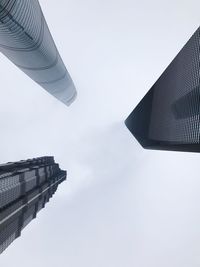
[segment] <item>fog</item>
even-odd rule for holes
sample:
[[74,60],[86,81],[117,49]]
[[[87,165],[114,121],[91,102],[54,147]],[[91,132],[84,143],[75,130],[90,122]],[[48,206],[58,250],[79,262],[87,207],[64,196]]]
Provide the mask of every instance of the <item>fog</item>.
[[26,76],[2,55],[0,55],[1,84],[0,107],[1,136],[0,149],[0,163],[48,155],[53,155],[62,168],[68,170],[68,180],[61,184],[57,192],[48,204],[24,230],[21,237],[13,242],[11,246],[0,256],[0,265],[4,267],[44,266],[97,267],[195,267],[200,265],[200,201],[199,154],[143,150],[124,125],[124,120],[188,40],[199,25],[199,1],[158,1],[112,0],[102,1],[58,0],[58,2],[41,0],[43,11],[59,51],[76,86],[78,94],[76,101],[68,108],[55,99]]

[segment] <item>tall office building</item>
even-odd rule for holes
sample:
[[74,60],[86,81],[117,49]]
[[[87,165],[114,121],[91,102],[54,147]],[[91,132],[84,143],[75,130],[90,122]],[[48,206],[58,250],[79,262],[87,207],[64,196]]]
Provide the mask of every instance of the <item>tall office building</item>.
[[157,81],[148,92],[126,120],[125,123],[131,132],[144,148],[152,149],[181,151],[200,152],[200,27],[198,29]]
[[[44,17],[40,6],[38,0],[0,0],[0,51],[6,56],[18,67],[32,79],[55,97],[67,105],[69,105],[76,98],[76,90],[72,80],[61,58],[53,40]],[[55,3],[55,9],[58,8]],[[54,15],[58,14],[56,11]]]
[[55,163],[53,157],[42,157],[33,159],[0,165],[0,253],[2,253],[16,238],[20,236],[23,229],[32,219],[36,218],[37,213],[41,210],[57,190],[58,185],[66,179],[66,171],[60,170],[59,165]]

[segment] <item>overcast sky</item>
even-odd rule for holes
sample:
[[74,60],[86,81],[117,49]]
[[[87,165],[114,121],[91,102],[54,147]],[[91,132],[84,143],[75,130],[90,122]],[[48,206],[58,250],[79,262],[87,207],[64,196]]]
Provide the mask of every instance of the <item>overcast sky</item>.
[[60,0],[54,1],[40,0],[43,11],[52,34],[62,57],[75,83],[78,94],[77,100],[68,108],[46,92],[26,76],[2,55],[0,55],[1,88],[0,93],[0,163],[48,155],[53,155],[62,168],[68,170],[68,181],[62,184],[49,203],[25,229],[22,234],[0,257],[0,267],[40,267],[44,266],[95,267],[200,267],[200,177],[199,173],[200,155],[192,153],[162,152],[143,150],[125,127],[123,121],[133,109],[199,26],[199,16],[200,4],[199,0],[171,0],[165,1],[149,0]]

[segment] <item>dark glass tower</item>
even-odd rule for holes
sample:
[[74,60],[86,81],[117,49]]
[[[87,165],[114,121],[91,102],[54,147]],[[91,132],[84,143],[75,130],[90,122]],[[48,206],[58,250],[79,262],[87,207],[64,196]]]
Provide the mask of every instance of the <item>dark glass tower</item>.
[[76,98],[76,91],[72,80],[61,58],[51,35],[39,4],[38,0],[0,0],[0,51],[6,56],[18,67],[32,79],[59,100],[68,105]]
[[16,238],[20,236],[23,229],[32,219],[36,218],[37,213],[43,208],[56,191],[59,184],[66,180],[66,171],[60,170],[59,165],[55,163],[53,157],[43,157],[22,161],[0,165],[0,253],[2,253]]
[[125,124],[141,145],[145,148],[149,149],[168,150],[181,151],[200,152],[200,27],[187,43],[157,81],[125,121]]

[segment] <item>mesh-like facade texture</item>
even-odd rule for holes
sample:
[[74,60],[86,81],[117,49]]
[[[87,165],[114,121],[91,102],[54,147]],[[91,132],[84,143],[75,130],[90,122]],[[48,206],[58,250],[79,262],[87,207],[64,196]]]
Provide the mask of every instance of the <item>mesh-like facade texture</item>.
[[8,163],[0,166],[0,253],[2,253],[15,239],[21,235],[21,231],[35,218],[37,214],[45,205],[57,190],[59,184],[66,180],[66,171],[60,170],[59,165],[55,163],[53,157],[44,157],[13,163]]
[[76,91],[72,80],[61,58],[51,35],[39,4],[38,0],[0,0],[0,51],[12,61],[17,66],[32,79],[59,100],[68,105],[76,98]]
[[125,121],[125,123],[128,128],[144,148],[152,149],[181,151],[200,152],[200,69],[200,27],[198,29],[157,81]]

